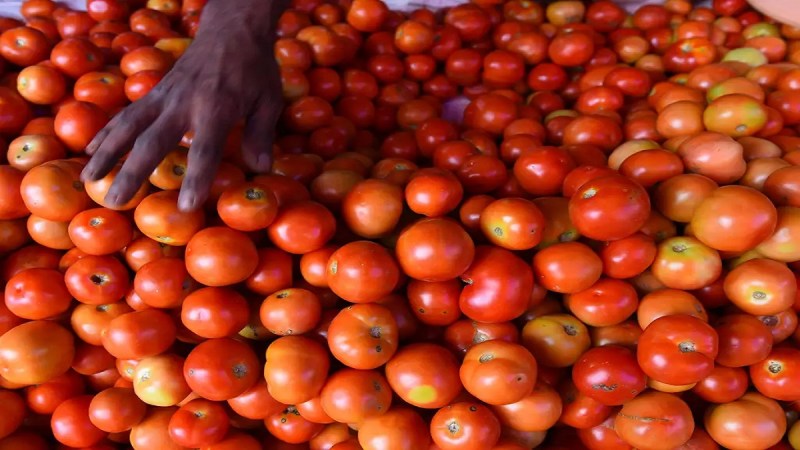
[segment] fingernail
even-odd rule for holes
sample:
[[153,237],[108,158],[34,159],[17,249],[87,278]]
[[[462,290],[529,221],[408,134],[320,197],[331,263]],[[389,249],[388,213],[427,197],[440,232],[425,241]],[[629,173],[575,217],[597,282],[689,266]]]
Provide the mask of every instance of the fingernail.
[[109,206],[116,207],[114,206],[119,206],[119,195],[111,192],[108,192],[104,199],[104,202]]
[[193,210],[195,206],[196,200],[195,196],[188,194],[183,194],[179,196],[178,206],[181,211],[189,211]]
[[265,170],[269,169],[269,167],[271,160],[271,155],[265,154],[261,154],[257,159],[257,169],[261,171],[261,170]]

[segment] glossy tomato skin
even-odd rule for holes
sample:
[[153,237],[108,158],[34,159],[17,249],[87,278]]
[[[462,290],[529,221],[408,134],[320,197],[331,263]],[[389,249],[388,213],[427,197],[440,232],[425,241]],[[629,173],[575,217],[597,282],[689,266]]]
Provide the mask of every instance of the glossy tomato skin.
[[609,345],[592,349],[587,352],[577,361],[572,370],[572,378],[575,385],[581,393],[602,403],[609,406],[621,405],[633,398],[646,388],[646,376],[639,367],[634,353],[630,350],[619,346]]
[[[650,391],[625,404],[616,416],[614,423],[614,428],[623,440],[629,444],[636,447],[647,445],[655,449],[666,449],[679,447],[689,440],[695,428],[694,422],[690,408],[684,401],[675,395],[654,391]],[[642,417],[651,417],[660,418],[660,420],[646,421],[639,420]]]
[[757,390],[762,394],[770,398],[781,401],[795,401],[800,399],[800,390],[797,385],[796,379],[800,365],[800,351],[794,348],[786,347],[778,347],[773,349],[764,360],[750,366],[750,377]]
[[459,377],[459,367],[457,359],[447,348],[434,344],[421,343],[410,345],[400,349],[386,365],[386,378],[393,391],[403,400],[413,406],[423,408],[436,409],[444,407],[451,403],[461,393],[462,389]]
[[494,323],[510,321],[520,316],[527,308],[533,288],[533,273],[529,265],[508,250],[480,245],[476,250],[475,258],[470,266],[461,276],[461,280],[467,284],[461,292],[459,299],[459,307],[466,316],[474,320],[487,323]]
[[391,293],[399,281],[400,273],[398,264],[386,248],[371,241],[356,241],[347,244],[335,251],[330,257],[327,264],[326,277],[329,288],[340,297],[350,302],[357,303],[366,303],[376,301]]
[[184,365],[184,375],[189,386],[195,393],[209,400],[218,401],[223,401],[237,396],[255,384],[261,372],[258,360],[253,350],[248,344],[229,338],[220,338],[205,341],[195,347],[186,358]]
[[0,336],[0,375],[9,382],[21,385],[32,385],[46,382],[67,372],[71,365],[75,352],[74,338],[65,328],[54,322],[46,321],[32,321],[18,325]]
[[614,175],[593,180],[581,186],[575,194],[570,198],[570,217],[579,232],[583,235],[593,239],[609,241],[625,238],[638,231],[648,218],[650,211],[650,201],[647,192],[637,183],[620,175]]
[[[440,409],[431,420],[430,431],[433,441],[441,449],[478,449],[494,446],[500,438],[501,426],[497,418],[487,406],[477,403],[459,402]],[[454,424],[458,427],[458,431],[453,433]]]
[[718,353],[718,337],[716,331],[704,321],[688,315],[672,315],[658,318],[647,326],[640,337],[637,352],[637,358],[642,369],[649,377],[660,382],[677,386],[695,383],[708,375],[714,366],[714,360]]
[[481,343],[468,350],[460,369],[460,377],[465,389],[471,394],[485,403],[492,405],[499,405],[513,403],[521,400],[532,392],[538,372],[538,366],[536,360],[529,351],[520,345],[499,340],[494,340]]
[[[705,428],[711,437],[722,446],[733,449],[758,448],[770,448],[781,440],[787,428],[786,417],[778,402],[755,392],[749,392],[737,400],[732,402],[712,406],[707,412],[704,420]],[[746,430],[746,433],[737,432],[731,434],[729,426],[734,426],[739,430]]]
[[395,248],[396,256],[403,272],[412,278],[424,281],[445,281],[458,277],[468,269],[474,258],[476,250],[472,239],[458,222],[444,218],[425,218],[416,222],[400,232]]

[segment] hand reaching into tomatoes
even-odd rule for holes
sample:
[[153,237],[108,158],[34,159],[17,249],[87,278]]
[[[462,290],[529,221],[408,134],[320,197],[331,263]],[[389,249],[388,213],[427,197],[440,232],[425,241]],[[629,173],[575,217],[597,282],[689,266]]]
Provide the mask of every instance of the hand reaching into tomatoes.
[[282,111],[281,81],[277,64],[272,55],[273,27],[288,2],[284,0],[210,0],[207,5],[195,41],[173,68],[150,93],[115,116],[108,125],[98,133],[85,150],[92,157],[81,174],[86,181],[98,180],[110,172],[126,152],[130,151],[106,196],[106,203],[111,206],[124,204],[133,196],[157,165],[189,129],[194,132],[185,178],[180,191],[179,206],[184,211],[194,210],[205,202],[216,169],[221,159],[225,140],[233,126],[245,119],[242,147],[244,161],[254,172],[269,170],[274,129]]

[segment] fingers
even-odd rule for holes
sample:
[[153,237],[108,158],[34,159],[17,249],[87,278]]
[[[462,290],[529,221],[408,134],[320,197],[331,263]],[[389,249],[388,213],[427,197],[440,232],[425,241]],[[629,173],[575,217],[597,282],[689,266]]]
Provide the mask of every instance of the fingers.
[[136,103],[125,109],[114,117],[94,138],[86,148],[86,153],[92,157],[83,170],[81,176],[84,181],[92,181],[100,179],[108,173],[122,156],[127,152],[140,133],[147,128],[156,117],[160,109],[147,104]]
[[189,152],[187,162],[187,170],[181,188],[178,201],[179,210],[190,211],[194,210],[204,203],[207,198],[223,153],[224,144],[233,122],[233,114],[223,118],[216,114],[202,114],[207,118],[203,120],[196,120],[194,124],[195,134]]
[[242,146],[242,154],[244,161],[253,172],[262,173],[268,171],[272,161],[272,149],[276,125],[280,117],[282,109],[282,101],[279,95],[272,97],[262,97],[255,109],[250,115],[247,120],[243,135]]
[[800,9],[797,8],[794,2],[788,2],[785,0],[748,0],[752,7],[780,22],[796,27],[800,27]]
[[172,112],[163,112],[136,140],[134,146],[115,178],[105,198],[106,203],[113,206],[124,204],[129,201],[169,151],[176,146],[185,131],[177,119],[177,115]]

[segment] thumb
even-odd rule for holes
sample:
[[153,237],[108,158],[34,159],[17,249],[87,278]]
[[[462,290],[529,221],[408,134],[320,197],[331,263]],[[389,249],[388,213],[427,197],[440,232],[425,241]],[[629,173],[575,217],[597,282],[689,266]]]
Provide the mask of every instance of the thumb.
[[760,12],[778,21],[794,27],[800,27],[800,11],[794,2],[789,2],[785,0],[748,0],[751,6]]
[[251,113],[247,118],[242,138],[242,156],[245,163],[250,169],[257,173],[264,173],[271,168],[274,137],[276,133],[276,125],[282,111],[283,102],[279,95],[276,100],[267,94],[260,99]]

